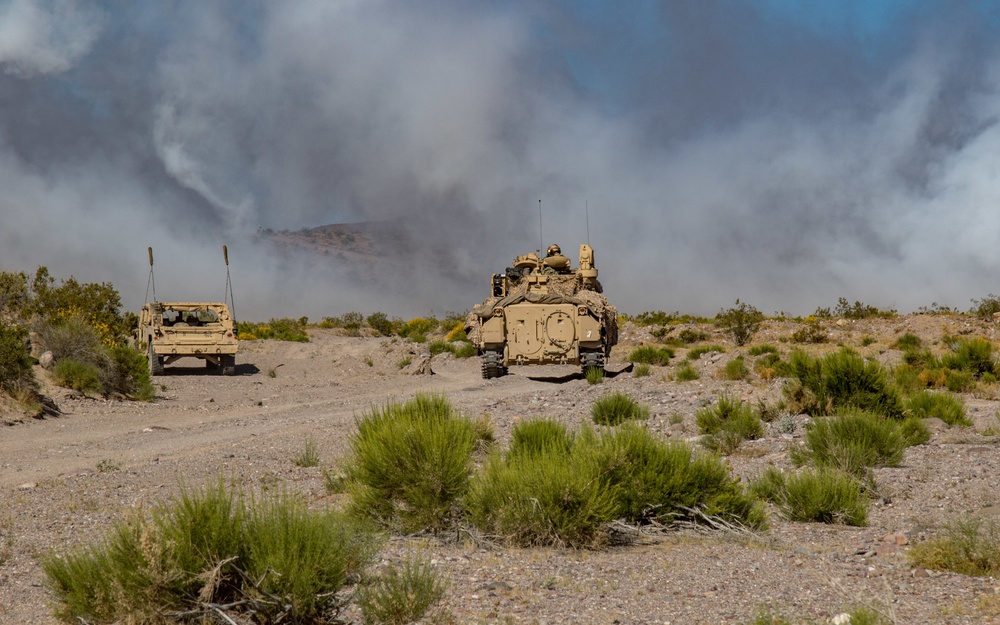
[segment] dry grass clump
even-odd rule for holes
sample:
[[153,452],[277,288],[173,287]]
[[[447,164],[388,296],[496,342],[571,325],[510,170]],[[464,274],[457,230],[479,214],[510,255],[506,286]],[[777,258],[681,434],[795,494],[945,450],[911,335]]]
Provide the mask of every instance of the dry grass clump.
[[960,574],[984,577],[997,575],[1000,571],[1000,530],[994,521],[986,521],[973,517],[966,517],[948,523],[940,535],[912,546],[908,554],[912,566],[941,571],[952,571]]
[[593,420],[597,425],[615,426],[629,420],[644,420],[649,418],[649,409],[647,405],[640,404],[623,392],[617,391],[602,396],[595,401],[592,407],[591,414]]
[[702,434],[706,435],[702,440],[702,444],[708,448],[727,455],[735,451],[744,440],[753,440],[763,436],[763,427],[759,412],[735,396],[722,394],[715,404],[698,410],[695,416],[695,422]]
[[786,518],[793,521],[832,523],[860,526],[867,524],[868,500],[860,482],[845,472],[832,468],[809,468],[786,474],[773,467],[768,469],[751,483],[751,492],[758,496],[775,504]]

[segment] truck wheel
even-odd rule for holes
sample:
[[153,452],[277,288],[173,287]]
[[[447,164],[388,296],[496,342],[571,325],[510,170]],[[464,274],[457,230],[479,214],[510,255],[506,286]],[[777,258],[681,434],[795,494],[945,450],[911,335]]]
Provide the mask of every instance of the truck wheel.
[[580,358],[581,371],[585,377],[590,369],[600,369],[603,373],[605,364],[603,352],[598,351],[581,351]]
[[162,375],[164,367],[163,358],[157,355],[153,346],[152,342],[150,342],[148,348],[148,352],[147,356],[148,360],[149,371],[152,376]]
[[235,375],[236,363],[235,355],[222,355],[221,359],[222,375],[229,376]]
[[502,365],[502,358],[500,353],[496,351],[484,351],[482,355],[482,378],[487,379],[502,377],[508,373],[508,368]]

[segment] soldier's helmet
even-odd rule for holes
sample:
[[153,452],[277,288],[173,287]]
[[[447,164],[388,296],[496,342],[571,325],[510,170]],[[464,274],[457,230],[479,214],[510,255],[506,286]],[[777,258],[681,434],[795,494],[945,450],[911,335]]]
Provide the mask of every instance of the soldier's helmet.
[[561,250],[559,246],[554,244],[547,247],[547,256],[553,256],[561,254]]

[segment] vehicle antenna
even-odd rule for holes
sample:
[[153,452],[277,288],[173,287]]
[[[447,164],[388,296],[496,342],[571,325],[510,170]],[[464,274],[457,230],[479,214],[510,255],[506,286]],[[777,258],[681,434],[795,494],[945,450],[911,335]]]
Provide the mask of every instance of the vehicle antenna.
[[585,200],[586,221],[587,237],[587,241],[588,247],[590,244],[589,220],[589,200]]
[[148,254],[150,269],[147,285],[146,297],[145,302],[149,301],[150,286],[152,286],[153,297],[153,301],[156,302],[155,287],[155,283],[153,271],[153,257],[152,248],[148,246]]
[[539,231],[540,239],[539,256],[544,248],[544,239],[542,233],[542,216],[541,199],[538,200],[539,208]]
[[228,303],[230,304],[232,312],[232,317],[234,322],[236,321],[235,304],[233,297],[229,265],[227,245],[223,245],[223,253],[226,266],[227,276],[227,281],[226,285],[227,293],[223,296],[228,298]]

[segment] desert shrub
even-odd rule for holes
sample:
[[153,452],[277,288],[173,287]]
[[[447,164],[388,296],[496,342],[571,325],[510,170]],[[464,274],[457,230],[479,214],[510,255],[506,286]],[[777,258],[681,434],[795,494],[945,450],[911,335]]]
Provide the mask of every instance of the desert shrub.
[[112,345],[104,350],[103,357],[99,365],[100,382],[106,394],[116,394],[130,399],[149,401],[155,398],[155,391],[149,371],[147,361],[145,356],[126,345]]
[[5,324],[0,319],[0,392],[10,394],[26,389],[34,389],[36,385],[33,369],[33,360],[30,355],[26,343],[28,335],[27,329],[18,326]]
[[813,357],[800,350],[793,351],[789,360],[789,372],[796,382],[785,386],[786,396],[797,410],[813,415],[831,414],[842,408],[851,407],[873,412],[889,418],[903,418],[903,404],[898,390],[890,384],[885,369],[875,361],[867,361],[848,347],[820,358]]
[[719,345],[710,345],[708,346],[701,346],[693,348],[688,351],[686,356],[689,361],[694,361],[700,359],[701,356],[708,353],[725,353],[725,348]]
[[678,368],[675,374],[676,381],[692,381],[700,378],[700,374],[689,364],[686,363]]
[[777,355],[778,351],[777,347],[769,344],[761,344],[753,346],[748,349],[748,354],[752,356],[761,356],[767,354],[773,354]]
[[377,552],[377,536],[335,511],[311,511],[302,499],[285,494],[266,496],[251,502],[221,482],[216,486],[194,491],[185,489],[171,501],[158,505],[150,515],[138,516],[117,524],[100,542],[63,554],[52,552],[42,559],[43,569],[56,600],[56,615],[63,620],[87,622],[160,622],[168,615],[199,612],[207,602],[243,621],[242,612],[261,623],[283,622],[292,613],[301,622],[315,622],[344,603],[338,593],[349,577],[359,574]]
[[99,361],[103,352],[103,346],[101,337],[98,331],[81,318],[75,317],[69,317],[41,324],[39,331],[44,348],[52,352],[53,358],[56,362],[65,359],[70,359],[80,362],[96,365]]
[[974,517],[963,517],[946,525],[941,534],[925,541],[913,545],[907,553],[912,566],[941,571],[951,571],[959,574],[982,577],[995,576],[1000,572],[1000,531],[994,521],[987,521]]
[[716,315],[715,322],[717,326],[731,335],[736,345],[741,346],[747,343],[758,330],[765,317],[758,309],[746,303],[741,303],[738,298],[734,307],[722,310]]
[[678,334],[677,338],[684,344],[689,344],[703,341],[708,339],[708,334],[702,331],[689,328],[683,328]]
[[508,453],[508,457],[545,455],[560,456],[568,456],[572,451],[574,440],[573,436],[562,423],[549,419],[536,419],[519,422],[513,430],[511,443]]
[[391,336],[394,331],[394,325],[385,313],[379,312],[374,312],[365,319],[366,324],[374,331],[380,335],[385,336]]
[[274,340],[294,342],[310,342],[306,329],[306,324],[300,320],[288,318],[272,319],[266,323],[240,321],[238,325],[238,332],[240,340]]
[[421,343],[426,342],[428,334],[437,328],[439,324],[437,319],[432,317],[428,318],[415,318],[405,323],[397,330],[400,337],[409,339],[414,342]]
[[746,378],[749,372],[742,355],[727,362],[721,373],[721,377],[728,380],[741,380]]
[[759,415],[752,407],[733,395],[722,394],[714,405],[699,409],[695,415],[695,422],[700,432],[706,436],[702,441],[705,446],[716,451],[732,452],[744,440],[753,440],[763,436],[763,428]]
[[630,423],[598,435],[586,428],[575,436],[569,436],[561,426],[548,424],[539,438],[554,441],[503,454],[493,454],[482,473],[475,477],[465,502],[469,519],[481,530],[520,545],[566,545],[586,548],[604,545],[608,538],[608,523],[619,517],[631,523],[669,523],[679,520],[701,521],[710,516],[754,528],[763,528],[767,522],[759,502],[747,494],[716,455],[695,453],[686,444],[659,441],[646,428]]
[[684,323],[696,323],[704,321],[703,318],[686,314],[682,314],[677,311],[671,313],[667,313],[663,311],[647,311],[629,318],[632,322],[639,326],[651,326],[655,325],[660,326],[674,325]]
[[994,314],[1000,312],[1000,297],[990,294],[981,299],[971,299],[973,305],[969,312],[980,318],[990,320]]
[[53,370],[54,380],[57,385],[87,394],[104,392],[100,380],[100,370],[94,365],[70,358],[66,358],[57,362]]
[[42,323],[49,324],[70,318],[80,319],[97,331],[102,341],[108,344],[124,342],[136,320],[134,315],[120,314],[121,301],[117,290],[109,283],[81,283],[70,277],[57,286],[54,278],[50,276],[46,267],[39,267],[31,285],[32,296],[31,301],[24,309],[25,314],[36,315]]
[[642,346],[633,350],[628,357],[628,362],[651,365],[667,365],[674,356],[674,352],[670,348],[664,347]]
[[350,311],[340,316],[340,326],[347,330],[356,332],[360,329],[364,321],[364,316],[362,313],[355,311]]
[[856,476],[863,476],[870,467],[894,467],[900,464],[907,444],[898,421],[885,419],[873,413],[855,410],[842,413],[832,417],[816,419],[806,427],[806,444],[805,448],[793,447],[791,457],[797,465],[811,464],[817,467],[835,468]]
[[936,418],[940,419],[950,426],[972,426],[973,424],[966,414],[964,403],[958,398],[953,395],[933,392],[924,390],[909,397],[905,402],[907,414],[915,418]]
[[899,422],[900,431],[908,447],[924,444],[930,440],[931,436],[930,431],[921,419],[912,417],[908,417]]
[[585,378],[589,385],[595,385],[603,382],[605,378],[605,369],[598,367],[588,367],[585,373]]
[[450,523],[452,508],[467,489],[472,458],[477,442],[475,424],[456,412],[444,396],[419,394],[405,403],[389,403],[380,408],[373,408],[357,421],[357,433],[351,437],[352,460],[348,468],[349,481],[348,488],[352,495],[351,509],[357,515],[374,519],[386,526],[406,533],[428,529],[439,529]]
[[463,319],[452,325],[448,326],[444,326],[444,322],[442,322],[442,327],[450,327],[445,336],[445,340],[449,342],[464,341],[468,340]]
[[956,371],[968,372],[977,379],[986,373],[995,375],[997,371],[997,364],[993,354],[993,346],[991,342],[982,338],[973,338],[968,340],[960,341],[954,347],[954,353],[944,356],[941,360],[943,366]]
[[616,516],[630,523],[656,523],[667,524],[680,520],[700,522],[706,517],[717,518],[729,523],[760,529],[766,527],[766,518],[760,503],[746,492],[738,478],[734,478],[723,461],[713,454],[698,453],[685,443],[664,441],[657,438],[645,428],[635,424],[627,425],[604,433],[597,442],[598,471],[609,480],[609,487],[615,490],[618,508]]
[[646,420],[649,415],[649,406],[640,404],[623,392],[613,392],[597,399],[592,406],[591,415],[595,424],[612,426],[618,425],[628,420]]
[[28,275],[23,272],[14,272],[0,271],[0,320],[24,320],[27,316],[24,312],[31,302],[31,294],[29,286]]
[[833,314],[839,317],[858,320],[876,317],[890,318],[897,316],[897,311],[893,309],[880,309],[874,306],[865,304],[859,301],[850,304],[846,298],[840,297]]
[[860,343],[862,347],[866,347],[871,345],[875,343],[876,339],[870,335],[866,335],[861,338]]
[[416,560],[406,559],[399,565],[392,564],[379,576],[365,585],[359,587],[356,597],[365,625],[402,625],[419,622],[431,607],[442,599],[446,588],[445,580],[430,564]]
[[650,367],[648,364],[641,363],[634,366],[633,371],[633,376],[637,378],[649,376],[651,372]]
[[455,347],[448,343],[442,340],[435,340],[428,345],[428,349],[431,355],[437,355],[445,352],[454,353]]
[[293,458],[293,463],[297,466],[305,468],[319,466],[319,461],[318,446],[315,440],[311,436],[307,436],[304,445],[303,450]]
[[860,483],[849,474],[830,468],[806,469],[787,475],[772,467],[768,469],[751,483],[751,492],[775,504],[786,518],[793,521],[839,523],[855,526],[864,526],[867,522],[867,500]]
[[452,344],[455,345],[453,353],[455,357],[461,359],[473,357],[478,355],[478,350],[474,344],[467,340],[463,340]]
[[922,340],[915,334],[907,332],[900,336],[893,342],[893,348],[905,351],[918,349],[922,347]]
[[542,453],[493,454],[482,471],[474,477],[464,501],[468,519],[481,531],[521,546],[548,545],[563,545],[575,547],[600,547],[608,541],[607,524],[616,517],[616,494],[597,470],[591,453],[579,448],[575,441],[569,456],[552,446]]
[[829,337],[825,329],[818,323],[814,322],[806,324],[797,330],[791,335],[790,340],[795,343],[812,344],[824,343],[829,341]]

